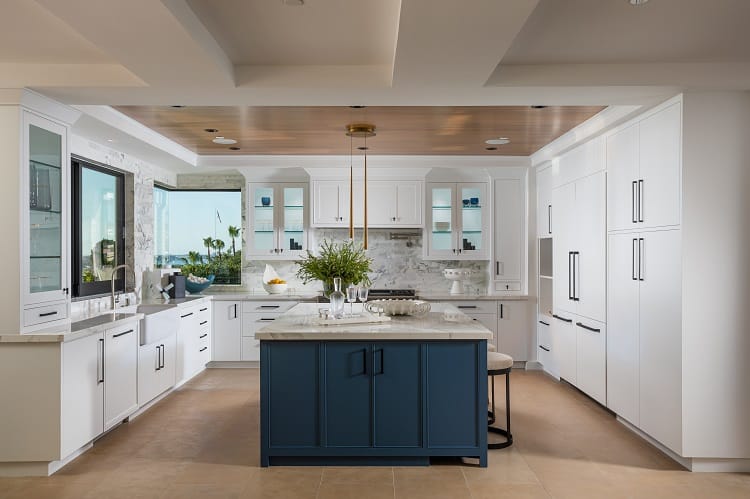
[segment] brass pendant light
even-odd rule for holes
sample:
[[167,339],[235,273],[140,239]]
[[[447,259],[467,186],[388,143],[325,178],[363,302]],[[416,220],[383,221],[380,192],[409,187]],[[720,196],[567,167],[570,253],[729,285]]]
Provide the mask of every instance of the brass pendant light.
[[367,190],[367,138],[376,136],[375,125],[367,123],[353,123],[346,126],[346,135],[350,137],[350,219],[349,236],[353,239],[353,205],[353,168],[351,160],[353,138],[364,138],[364,147],[358,148],[364,150],[363,194],[363,204],[364,208],[363,221],[363,248],[368,250],[368,235]]

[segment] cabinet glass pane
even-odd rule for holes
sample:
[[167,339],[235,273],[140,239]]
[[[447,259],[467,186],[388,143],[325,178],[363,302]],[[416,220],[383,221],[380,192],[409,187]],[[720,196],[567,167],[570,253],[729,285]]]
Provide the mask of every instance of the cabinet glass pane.
[[461,209],[462,231],[460,244],[463,251],[473,251],[481,249],[482,239],[482,216],[484,199],[480,188],[465,187],[461,189]]
[[452,199],[452,189],[448,187],[441,187],[439,188],[432,188],[432,193],[431,197],[432,201],[432,225],[431,229],[432,247],[435,250],[449,250],[454,249],[452,234],[452,214],[453,210]]
[[305,209],[304,208],[304,189],[301,187],[285,187],[283,190],[283,198],[284,202],[283,211],[283,231],[281,243],[281,248],[288,251],[305,250],[303,241]]
[[30,274],[29,290],[31,293],[53,291],[61,288],[62,267],[61,256],[62,247],[61,206],[62,183],[61,174],[62,148],[62,136],[30,124],[29,129],[29,240]]
[[274,205],[275,203],[273,187],[254,187],[252,195],[253,203],[253,220],[251,221],[253,229],[252,245],[254,250],[259,250],[272,251],[275,247],[274,214]]

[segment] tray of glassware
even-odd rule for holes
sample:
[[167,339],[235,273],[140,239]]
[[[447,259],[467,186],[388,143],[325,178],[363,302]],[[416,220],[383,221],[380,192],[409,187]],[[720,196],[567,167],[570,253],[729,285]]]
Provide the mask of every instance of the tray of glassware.
[[313,324],[322,326],[341,325],[346,325],[369,324],[390,322],[391,317],[365,311],[352,315],[346,315],[340,318],[335,318],[329,313],[329,309],[321,309],[317,318],[313,319]]
[[422,300],[410,299],[379,299],[370,301],[365,304],[365,309],[374,314],[383,314],[387,316],[420,316],[429,312],[431,308],[430,303]]

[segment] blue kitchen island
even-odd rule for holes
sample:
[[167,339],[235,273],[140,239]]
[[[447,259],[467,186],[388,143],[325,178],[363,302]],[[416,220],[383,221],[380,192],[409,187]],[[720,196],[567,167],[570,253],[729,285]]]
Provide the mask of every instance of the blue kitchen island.
[[261,344],[261,386],[260,391],[261,437],[261,465],[428,465],[432,456],[476,457],[483,468],[487,463],[487,342],[493,334],[479,323],[447,304],[433,304],[431,312],[421,317],[395,317],[387,323],[322,326],[316,324],[319,304],[302,303],[296,306],[272,323],[255,333]]

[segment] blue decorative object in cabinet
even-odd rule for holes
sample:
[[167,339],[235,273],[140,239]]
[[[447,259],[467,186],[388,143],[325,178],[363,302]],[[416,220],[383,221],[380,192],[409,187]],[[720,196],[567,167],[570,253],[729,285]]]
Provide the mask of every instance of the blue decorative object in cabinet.
[[486,407],[487,401],[486,340],[467,341],[391,341],[378,343],[323,341],[261,341],[261,465],[339,465],[348,464],[371,465],[427,465],[431,456],[479,457],[481,467],[486,465]]

